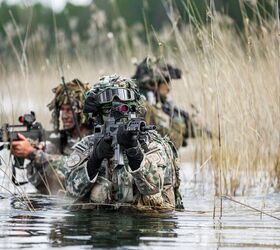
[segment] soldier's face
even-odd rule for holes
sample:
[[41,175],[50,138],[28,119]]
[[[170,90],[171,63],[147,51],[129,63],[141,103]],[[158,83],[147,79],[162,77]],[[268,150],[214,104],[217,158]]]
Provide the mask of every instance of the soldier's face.
[[169,84],[165,83],[163,83],[158,86],[158,91],[160,96],[166,98],[169,92],[170,92],[170,88]]
[[60,111],[62,113],[60,113],[63,125],[63,128],[66,129],[70,129],[74,128],[75,125],[73,115],[71,110],[70,105],[66,104],[63,104]]

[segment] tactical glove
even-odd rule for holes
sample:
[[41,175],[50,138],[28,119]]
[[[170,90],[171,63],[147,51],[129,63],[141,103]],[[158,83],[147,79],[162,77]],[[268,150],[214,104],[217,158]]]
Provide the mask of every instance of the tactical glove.
[[131,132],[126,130],[124,126],[120,126],[117,133],[117,142],[125,149],[129,164],[130,167],[132,171],[133,171],[137,170],[140,166],[144,156],[138,144],[137,136]]
[[125,149],[130,149],[128,148],[136,147],[138,144],[137,139],[137,135],[134,134],[130,131],[128,131],[126,130],[124,125],[121,125],[118,129],[117,136],[117,140],[120,145]]
[[114,153],[112,146],[112,137],[108,136],[105,136],[99,140],[95,148],[94,153],[96,157],[97,158],[103,160],[105,158],[109,159],[109,158],[113,157]]
[[111,145],[112,141],[112,137],[104,137],[99,140],[92,153],[92,154],[87,163],[87,171],[90,178],[91,179],[93,179],[95,177],[99,170],[101,166],[103,159],[108,158],[108,159],[112,157],[113,157],[114,153],[113,149]]

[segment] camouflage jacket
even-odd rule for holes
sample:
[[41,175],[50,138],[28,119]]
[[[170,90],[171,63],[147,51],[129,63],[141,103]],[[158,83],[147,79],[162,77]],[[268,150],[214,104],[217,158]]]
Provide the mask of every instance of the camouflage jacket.
[[187,125],[185,117],[183,116],[171,114],[164,111],[161,105],[157,104],[153,105],[151,105],[147,102],[145,106],[147,111],[145,115],[145,119],[148,124],[152,124],[156,125],[157,129],[161,136],[168,136],[178,150],[182,145],[186,144],[185,143],[186,138],[187,140]]
[[148,124],[153,124],[157,126],[157,130],[161,136],[168,136],[178,150],[182,146],[187,146],[187,139],[205,135],[211,138],[211,134],[197,110],[194,106],[191,107],[191,111],[189,113],[185,111],[180,109],[171,102],[167,101],[163,103],[150,104],[149,101],[145,103],[146,112],[145,119]]
[[43,194],[56,194],[61,191],[65,190],[64,185],[64,174],[65,176],[64,162],[65,158],[72,153],[72,146],[76,144],[77,140],[66,137],[64,143],[61,142],[62,133],[57,134],[53,133],[50,136],[50,140],[46,141],[45,149],[36,149],[33,155],[31,162],[26,166],[27,174],[28,181],[37,188],[38,191]]
[[102,204],[114,204],[119,203],[124,204],[128,203],[134,205],[138,208],[152,207],[153,208],[169,208],[182,207],[181,198],[179,191],[180,180],[179,177],[179,168],[177,164],[177,155],[176,150],[170,141],[161,137],[156,131],[148,132],[146,141],[149,151],[145,153],[140,168],[132,172],[125,155],[125,165],[120,168],[113,168],[112,159],[104,159],[101,166],[99,173],[91,180],[88,175],[86,166],[93,149],[93,135],[86,137],[74,147],[74,151],[67,160],[67,166],[69,170],[66,176],[66,188],[68,194],[76,198],[83,198],[95,203]]

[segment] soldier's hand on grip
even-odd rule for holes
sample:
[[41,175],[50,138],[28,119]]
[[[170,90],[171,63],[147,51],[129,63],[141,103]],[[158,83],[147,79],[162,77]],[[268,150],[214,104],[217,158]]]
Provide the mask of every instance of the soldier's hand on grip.
[[28,157],[35,149],[30,143],[25,136],[19,133],[18,135],[18,139],[20,139],[16,141],[12,141],[11,146],[13,155],[18,156],[16,157],[28,158]]
[[138,144],[137,137],[133,132],[129,131],[126,130],[124,125],[123,125],[119,127],[117,135],[117,139],[118,143],[124,147],[126,151],[126,154],[128,159],[129,165],[132,170],[133,171],[137,170],[140,166],[144,156]]
[[93,152],[93,153],[97,159],[103,160],[105,158],[109,158],[113,157],[114,153],[112,146],[112,137],[108,136],[105,136],[101,138],[97,144]]
[[133,132],[129,131],[126,130],[124,125],[121,125],[118,129],[117,136],[117,140],[120,145],[124,147],[122,148],[128,149],[134,147],[136,147],[138,145],[137,138],[137,134],[136,136]]
[[91,156],[87,163],[87,169],[90,179],[92,179],[95,177],[99,170],[101,166],[102,161],[106,158],[108,159],[112,157],[113,157],[114,153],[112,146],[112,137],[103,136],[99,141],[98,141],[94,148]]

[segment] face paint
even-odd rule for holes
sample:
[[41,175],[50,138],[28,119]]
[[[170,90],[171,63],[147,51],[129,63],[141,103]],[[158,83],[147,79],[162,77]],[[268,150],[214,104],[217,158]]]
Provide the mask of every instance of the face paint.
[[72,111],[71,110],[70,105],[66,104],[63,104],[61,107],[60,111],[60,115],[62,120],[64,130],[65,129],[70,129],[74,127],[75,127],[75,125]]

